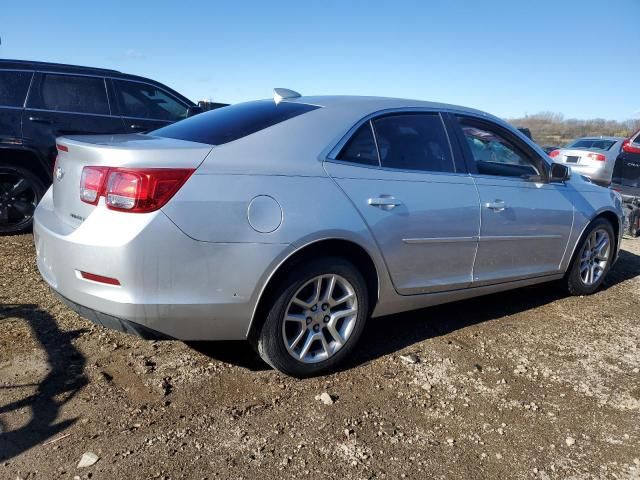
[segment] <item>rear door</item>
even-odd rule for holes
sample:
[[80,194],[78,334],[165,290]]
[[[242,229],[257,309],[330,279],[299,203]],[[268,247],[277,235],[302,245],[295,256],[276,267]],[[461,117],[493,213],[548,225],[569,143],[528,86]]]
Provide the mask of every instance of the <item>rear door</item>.
[[474,286],[557,273],[567,246],[572,227],[574,208],[564,183],[548,183],[544,160],[530,147],[507,129],[493,122],[473,117],[459,116],[457,132],[466,155],[469,170],[477,185],[481,207],[481,225],[478,249],[473,275]]
[[118,133],[123,130],[120,118],[112,115],[104,77],[85,75],[42,72],[35,74],[23,118],[23,134],[26,141],[40,146],[42,155],[52,163],[56,153],[55,144],[56,137],[67,135],[102,134]]
[[369,227],[382,253],[396,289],[401,294],[414,294],[464,288],[470,284],[479,228],[479,207],[477,193],[472,180],[465,171],[456,170],[453,154],[441,115],[436,112],[406,112],[386,115],[363,123],[336,156],[325,163],[326,170],[351,200]]
[[0,70],[0,145],[15,145],[21,141],[22,136],[21,119],[26,97],[33,74],[31,71],[9,70]]
[[142,132],[157,129],[187,117],[188,105],[167,91],[155,85],[140,81],[112,79],[117,105],[127,132]]

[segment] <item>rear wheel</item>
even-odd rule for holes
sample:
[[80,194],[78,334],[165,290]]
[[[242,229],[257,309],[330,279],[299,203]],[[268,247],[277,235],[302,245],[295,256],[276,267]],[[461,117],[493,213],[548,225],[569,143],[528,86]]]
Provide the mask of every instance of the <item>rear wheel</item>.
[[368,315],[369,300],[365,279],[352,263],[340,258],[328,257],[315,260],[301,266],[286,276],[274,295],[270,311],[257,339],[257,349],[261,357],[273,367],[288,375],[299,377],[308,377],[331,371],[352,351],[362,332]]
[[594,221],[589,227],[583,236],[577,250],[565,280],[567,289],[572,295],[588,295],[594,293],[602,284],[609,270],[615,250],[615,237],[610,222],[601,218]]
[[25,232],[31,228],[35,208],[45,192],[45,188],[41,180],[31,172],[23,168],[11,166],[0,166],[0,235],[13,234]]

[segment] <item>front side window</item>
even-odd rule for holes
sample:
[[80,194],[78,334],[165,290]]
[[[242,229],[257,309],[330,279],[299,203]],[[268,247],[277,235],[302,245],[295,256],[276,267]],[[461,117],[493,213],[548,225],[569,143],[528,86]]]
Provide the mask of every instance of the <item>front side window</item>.
[[408,113],[381,117],[373,121],[380,155],[381,166],[387,168],[441,172],[455,172],[451,152],[444,126],[438,113]]
[[513,177],[520,177],[541,174],[532,159],[496,128],[461,119],[461,128],[477,170],[479,174]]
[[79,113],[109,115],[110,111],[104,79],[100,77],[77,76],[53,74],[43,74],[39,91],[34,95],[30,95],[29,103],[30,107],[48,110]]
[[155,86],[145,83],[120,80],[114,80],[121,111],[123,116],[136,118],[162,120],[174,122],[186,118],[187,114],[187,105],[178,101],[173,97],[163,90]]
[[379,162],[377,150],[370,122],[366,122],[358,129],[347,143],[340,153],[337,158],[339,160],[367,165],[379,166]]
[[25,99],[33,73],[31,72],[17,71],[0,71],[0,106],[19,107],[23,107]]

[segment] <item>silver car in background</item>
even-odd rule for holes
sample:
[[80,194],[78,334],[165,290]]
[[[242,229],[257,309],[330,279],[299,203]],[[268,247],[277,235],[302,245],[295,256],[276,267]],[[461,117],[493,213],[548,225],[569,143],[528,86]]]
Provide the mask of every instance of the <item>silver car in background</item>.
[[46,281],[69,306],[96,323],[149,338],[161,336],[185,340],[248,339],[265,361],[286,374],[302,377],[331,371],[351,352],[370,318],[559,279],[573,295],[595,293],[617,256],[621,239],[621,200],[616,192],[593,185],[561,164],[553,164],[539,147],[500,119],[479,111],[438,103],[374,97],[307,97],[278,88],[273,98],[224,107],[146,134],[59,138],[54,183],[36,210],[34,233],[39,270]]
[[611,182],[613,170],[617,156],[619,155],[625,138],[621,137],[583,137],[575,140],[565,147],[550,152],[549,155],[554,161],[568,165],[576,173],[588,177],[595,183],[604,186],[608,186]]

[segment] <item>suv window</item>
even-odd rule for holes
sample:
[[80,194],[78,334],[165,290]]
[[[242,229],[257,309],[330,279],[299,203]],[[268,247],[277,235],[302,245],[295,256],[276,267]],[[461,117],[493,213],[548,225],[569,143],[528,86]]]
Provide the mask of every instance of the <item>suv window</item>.
[[98,77],[65,75],[57,74],[42,74],[39,92],[31,94],[28,102],[30,107],[48,110],[80,113],[110,115],[110,112],[104,78]]
[[534,161],[501,132],[498,127],[494,128],[490,126],[463,119],[461,119],[460,124],[471,154],[479,174],[513,177],[521,177],[527,175],[541,175]]
[[315,110],[321,107],[307,104],[291,102],[282,102],[277,104],[272,100],[259,100],[223,107],[197,115],[149,133],[153,135],[214,145],[227,143],[249,135],[308,112]]
[[377,150],[370,122],[366,122],[356,131],[341,151],[337,158],[339,160],[369,165],[379,166],[379,162]]
[[411,113],[386,116],[373,121],[379,150],[382,167],[412,170],[418,170],[440,172],[455,172],[448,140],[440,115],[436,113],[418,114]]
[[172,96],[163,90],[151,84],[121,80],[114,80],[115,84],[121,111],[123,116],[145,119],[149,119],[164,120],[173,122],[186,118],[187,114],[187,105],[177,100]]
[[33,72],[17,71],[0,71],[0,106],[19,107],[23,107]]

